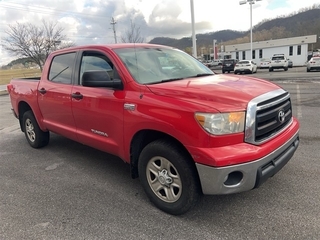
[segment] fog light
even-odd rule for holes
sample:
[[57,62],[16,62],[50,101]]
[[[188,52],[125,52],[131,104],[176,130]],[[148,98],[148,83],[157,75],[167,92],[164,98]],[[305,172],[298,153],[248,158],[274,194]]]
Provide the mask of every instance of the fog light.
[[225,179],[224,185],[228,186],[232,186],[237,185],[242,181],[243,177],[243,173],[238,171],[237,171],[229,173],[226,177],[226,181]]

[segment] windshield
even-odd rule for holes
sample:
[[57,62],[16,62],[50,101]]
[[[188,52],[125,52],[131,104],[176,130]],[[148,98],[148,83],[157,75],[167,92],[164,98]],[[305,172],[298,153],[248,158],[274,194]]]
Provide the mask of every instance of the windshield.
[[272,60],[284,60],[284,56],[275,56],[277,57],[272,57]]
[[184,52],[177,49],[164,48],[158,47],[156,48],[152,47],[148,48],[146,47],[138,47],[136,48],[131,48],[115,49],[116,52],[128,69],[135,81],[142,84],[151,84],[169,81],[181,80],[186,78],[210,75],[214,74],[212,71],[196,59]]

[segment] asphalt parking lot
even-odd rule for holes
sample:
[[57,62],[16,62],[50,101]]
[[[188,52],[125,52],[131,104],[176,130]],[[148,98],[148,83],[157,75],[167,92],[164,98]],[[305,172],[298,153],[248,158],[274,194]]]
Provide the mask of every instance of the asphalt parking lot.
[[[290,92],[293,105],[293,115],[299,119],[301,125],[300,134],[301,141],[297,152],[287,165],[276,175],[259,188],[245,193],[223,196],[205,196],[194,209],[184,215],[177,217],[166,214],[157,209],[148,201],[138,180],[131,180],[129,166],[115,157],[53,134],[49,145],[42,149],[31,149],[10,110],[10,101],[8,95],[0,96],[0,211],[0,239],[51,239],[189,239],[319,239],[320,227],[319,211],[320,207],[320,169],[319,165],[320,147],[320,132],[319,128],[320,110],[320,72],[306,73],[301,66],[285,72],[281,70],[270,73],[266,69],[247,76],[263,78],[275,82]],[[213,71],[219,73],[219,69]]]

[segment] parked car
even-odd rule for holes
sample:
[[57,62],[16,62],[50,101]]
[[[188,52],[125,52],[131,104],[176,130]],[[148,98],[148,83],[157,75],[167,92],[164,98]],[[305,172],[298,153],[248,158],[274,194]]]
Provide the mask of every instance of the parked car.
[[243,73],[256,73],[257,71],[257,67],[256,63],[255,63],[251,60],[241,60],[243,61],[239,61],[235,66],[234,70],[234,74]]
[[269,58],[264,58],[260,60],[260,63],[259,68],[262,69],[269,69],[269,68],[271,61]]
[[210,68],[210,67],[214,67],[221,66],[222,65],[222,61],[220,60],[210,60],[212,61],[207,61],[205,64],[206,66]]
[[269,68],[269,72],[273,71],[275,69],[284,69],[284,71],[287,71],[288,69],[288,60],[285,56],[284,54],[274,54],[272,58],[271,57],[271,62]]
[[307,63],[307,72],[309,72],[313,70],[320,70],[320,56],[315,56],[317,57],[312,57]]
[[292,68],[293,66],[293,61],[289,59],[288,60],[288,68]]
[[222,65],[222,73],[228,72],[229,74],[232,71],[234,71],[234,68],[236,64],[239,61],[236,59],[224,59]]

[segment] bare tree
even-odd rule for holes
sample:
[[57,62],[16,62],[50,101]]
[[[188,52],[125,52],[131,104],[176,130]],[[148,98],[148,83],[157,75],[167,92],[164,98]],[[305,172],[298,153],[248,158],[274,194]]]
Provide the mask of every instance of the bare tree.
[[140,27],[137,27],[133,21],[131,19],[130,24],[130,29],[127,29],[127,30],[123,36],[121,36],[121,41],[124,43],[140,43],[144,42],[144,37],[141,37]]
[[16,23],[16,25],[9,25],[9,28],[5,32],[7,36],[2,39],[1,46],[6,50],[19,56],[27,57],[33,62],[37,64],[40,68],[42,70],[45,61],[49,54],[53,51],[67,47],[74,46],[74,43],[66,41],[66,37],[62,33],[64,29],[62,27],[58,27],[56,23],[49,22],[43,21],[41,26],[34,25],[30,23]]

